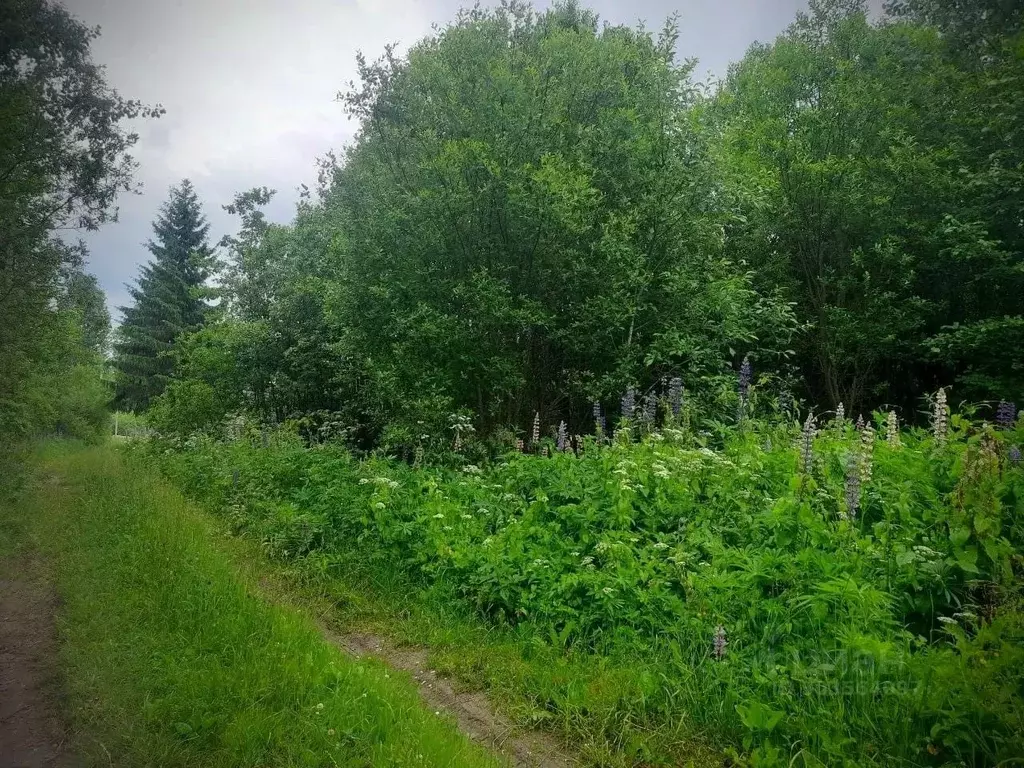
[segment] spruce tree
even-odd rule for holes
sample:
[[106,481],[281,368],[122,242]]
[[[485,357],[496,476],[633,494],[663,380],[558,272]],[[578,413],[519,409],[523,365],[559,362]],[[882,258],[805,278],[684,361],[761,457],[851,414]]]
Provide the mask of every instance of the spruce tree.
[[211,273],[214,258],[207,237],[209,228],[191,182],[186,178],[178,187],[173,187],[154,225],[155,238],[146,244],[153,257],[140,271],[137,285],[128,287],[134,305],[121,308],[123,318],[115,351],[117,378],[116,404],[121,408],[134,411],[145,410],[154,398],[163,392],[172,373],[174,363],[171,351],[181,335],[202,327],[209,307],[204,298],[204,285]]

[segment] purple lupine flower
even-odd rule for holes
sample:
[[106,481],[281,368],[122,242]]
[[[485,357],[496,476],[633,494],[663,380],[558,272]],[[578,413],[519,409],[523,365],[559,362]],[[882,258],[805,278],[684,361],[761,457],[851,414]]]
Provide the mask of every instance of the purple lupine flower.
[[593,406],[593,414],[595,422],[595,427],[598,437],[602,437],[606,432],[606,422],[602,410],[601,405],[599,401],[594,401]]
[[532,444],[535,444],[539,442],[540,434],[540,419],[539,412],[536,412],[532,428]]
[[669,405],[673,416],[678,418],[682,410],[683,402],[683,384],[682,379],[678,377],[673,377],[669,384],[668,393]]
[[566,423],[562,420],[558,426],[556,442],[557,449],[562,452],[569,450],[569,439],[568,439]]
[[1012,428],[1016,417],[1016,407],[1014,403],[1005,401],[1000,401],[995,416],[995,420],[997,425],[1003,428]]
[[655,395],[652,391],[643,397],[643,410],[642,417],[648,429],[653,429],[656,421],[657,407],[657,400]]
[[633,387],[629,387],[621,400],[621,417],[628,420],[633,418],[636,401],[636,392]]
[[804,424],[801,437],[800,450],[800,471],[805,475],[810,475],[813,470],[814,457],[813,448],[814,441],[816,434],[816,426],[813,414],[811,412],[808,416]]
[[715,658],[720,660],[724,657],[728,643],[725,629],[722,625],[718,625],[716,628],[713,640],[713,651]]
[[1019,464],[1021,461],[1021,449],[1015,445],[1010,448],[1008,452],[1008,457],[1011,463],[1015,464]]
[[738,392],[741,400],[745,402],[748,397],[752,374],[752,369],[749,356],[745,356],[741,365],[738,377]]

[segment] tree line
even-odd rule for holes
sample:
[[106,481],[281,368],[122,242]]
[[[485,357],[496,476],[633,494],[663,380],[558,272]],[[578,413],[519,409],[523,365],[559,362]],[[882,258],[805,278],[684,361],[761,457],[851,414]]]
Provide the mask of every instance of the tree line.
[[138,278],[115,345],[116,402],[174,432],[210,428],[241,412],[265,423],[297,422],[310,434],[341,434],[356,446],[406,450],[461,423],[502,441],[529,430],[537,414],[544,425],[565,421],[573,432],[593,430],[594,409],[616,415],[622,395],[661,396],[673,380],[707,419],[736,418],[736,373],[746,358],[762,401],[790,392],[819,408],[859,412],[885,404],[912,418],[921,392],[947,385],[962,400],[1023,400],[1024,282],[1022,12],[1016,3],[986,0],[966,10],[952,0],[899,0],[873,21],[859,0],[815,0],[774,43],[754,45],[718,85],[695,82],[693,61],[677,58],[678,22],[670,18],[659,32],[605,24],[575,1],[538,12],[520,1],[466,11],[401,56],[391,47],[375,60],[358,55],[358,78],[337,96],[359,131],[343,152],[322,158],[317,188],[304,191],[291,224],[270,224],[262,211],[275,192],[262,187],[239,193],[226,209],[239,217],[239,231],[212,246],[200,202],[187,181],[173,191],[155,226],[151,260]]
[[116,196],[135,189],[132,177],[136,166],[129,152],[138,138],[125,125],[130,119],[158,117],[163,110],[123,98],[106,84],[103,71],[90,58],[90,44],[99,33],[76,20],[61,5],[45,0],[1,0],[0,5],[0,444],[5,448],[20,437],[56,431],[86,437],[103,430],[110,387],[105,368],[110,320],[103,293],[94,277],[85,270],[88,252],[74,233],[94,229],[116,217]]

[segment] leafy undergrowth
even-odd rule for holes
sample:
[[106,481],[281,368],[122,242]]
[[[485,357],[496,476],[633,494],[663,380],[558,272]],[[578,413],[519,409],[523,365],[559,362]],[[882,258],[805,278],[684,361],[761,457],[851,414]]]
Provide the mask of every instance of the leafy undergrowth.
[[129,466],[110,448],[71,449],[57,445],[40,461],[41,481],[4,509],[4,517],[17,517],[36,544],[54,556],[63,603],[60,626],[73,725],[90,765],[154,766],[492,766],[498,763],[467,742],[448,721],[424,710],[412,684],[387,678],[381,666],[352,660],[327,644],[310,622],[294,612],[266,605],[247,591],[224,554],[211,543],[211,529],[175,490],[142,466]]
[[579,454],[510,455],[488,467],[419,468],[381,459],[357,461],[338,448],[308,449],[286,436],[219,443],[197,437],[173,450],[154,442],[141,449],[159,457],[163,470],[263,545],[269,555],[295,563],[308,577],[344,581],[359,572],[408,592],[434,641],[476,622],[482,647],[506,647],[493,665],[467,641],[447,643],[451,669],[516,696],[535,720],[564,730],[578,743],[600,744],[627,762],[674,764],[687,735],[708,734],[738,761],[756,765],[994,765],[1024,753],[1024,628],[1018,588],[1024,550],[1024,474],[1016,459],[1024,430],[983,428],[955,415],[948,436],[908,430],[888,441],[840,422],[804,437],[796,426],[751,424],[716,441],[669,428],[636,442],[588,443]]

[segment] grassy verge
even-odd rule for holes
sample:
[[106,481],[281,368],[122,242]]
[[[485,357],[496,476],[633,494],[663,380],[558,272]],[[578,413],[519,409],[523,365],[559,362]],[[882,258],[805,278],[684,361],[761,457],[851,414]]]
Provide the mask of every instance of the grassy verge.
[[267,605],[249,592],[223,553],[211,541],[211,529],[177,493],[148,471],[126,463],[111,449],[51,447],[39,460],[39,479],[30,491],[0,507],[5,532],[23,528],[34,544],[53,556],[63,602],[60,624],[72,722],[86,760],[94,764],[136,766],[463,766],[494,765],[493,759],[468,743],[450,723],[424,710],[411,683],[389,678],[381,667],[347,658],[326,643],[307,619],[295,612]]

